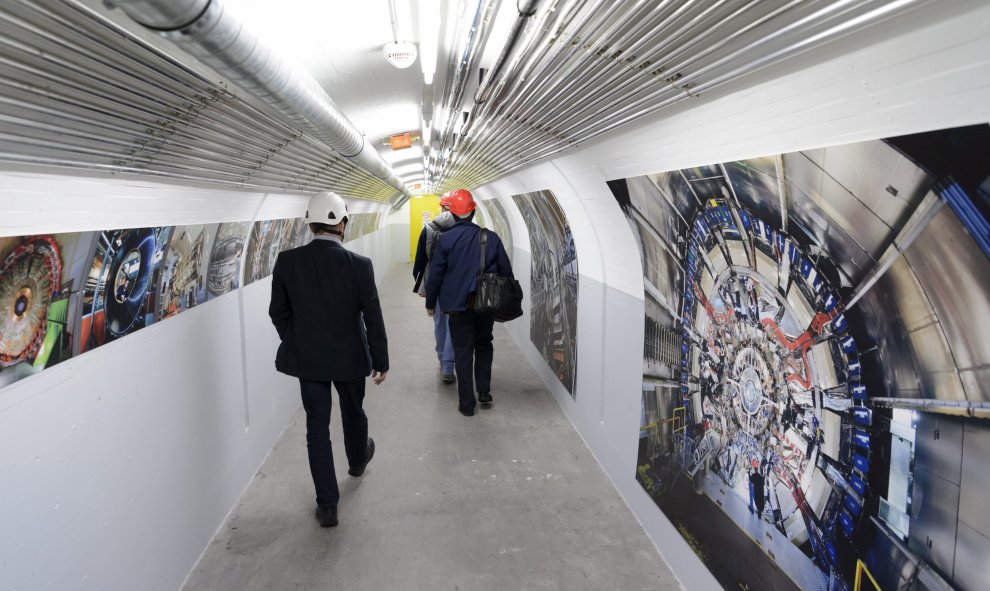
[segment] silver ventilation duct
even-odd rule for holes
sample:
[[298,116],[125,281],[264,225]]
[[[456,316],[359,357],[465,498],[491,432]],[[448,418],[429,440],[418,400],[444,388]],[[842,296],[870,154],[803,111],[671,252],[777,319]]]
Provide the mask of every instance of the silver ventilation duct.
[[142,26],[158,32],[265,104],[270,106],[291,125],[328,145],[359,168],[365,170],[394,188],[404,198],[410,195],[404,184],[380,155],[339,109],[308,71],[280,57],[260,38],[244,25],[236,16],[225,10],[220,0],[115,0],[114,4]]
[[109,174],[135,174],[177,179],[183,182],[241,190],[304,193],[330,189],[344,195],[370,201],[389,202],[396,189],[341,156],[327,145],[242,99],[227,87],[193,70],[92,9],[72,0],[20,0],[0,3],[0,107],[0,166],[80,169]]

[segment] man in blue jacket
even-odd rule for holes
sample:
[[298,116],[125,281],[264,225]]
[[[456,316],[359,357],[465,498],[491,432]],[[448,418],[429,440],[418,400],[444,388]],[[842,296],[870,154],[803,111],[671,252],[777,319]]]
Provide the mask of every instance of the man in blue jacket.
[[[449,209],[458,220],[441,235],[435,254],[431,260],[426,291],[426,306],[428,314],[433,316],[438,305],[442,312],[449,315],[449,329],[454,351],[459,400],[458,410],[465,416],[473,416],[478,401],[485,407],[491,404],[491,370],[493,358],[493,330],[494,320],[491,315],[477,314],[473,309],[472,302],[478,276],[481,272],[480,227],[472,223],[475,207],[473,196],[463,188],[449,193]],[[489,230],[486,250],[485,271],[512,278],[511,265],[501,240],[495,233]],[[477,402],[475,398],[475,385],[478,392]]]

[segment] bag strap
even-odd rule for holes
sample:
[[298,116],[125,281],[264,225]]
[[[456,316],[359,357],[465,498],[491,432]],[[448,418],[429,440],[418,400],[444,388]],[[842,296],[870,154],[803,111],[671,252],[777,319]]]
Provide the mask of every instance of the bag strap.
[[486,256],[487,238],[488,238],[486,229],[482,228],[480,231],[480,266],[479,275],[484,274],[486,267]]
[[432,237],[431,246],[427,257],[428,261],[432,262],[437,251],[440,238],[442,232],[434,231]]

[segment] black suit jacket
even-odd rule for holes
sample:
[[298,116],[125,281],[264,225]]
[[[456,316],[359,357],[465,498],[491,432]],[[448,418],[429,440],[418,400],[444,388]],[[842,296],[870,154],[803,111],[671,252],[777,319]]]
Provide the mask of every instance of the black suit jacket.
[[307,245],[279,253],[273,272],[272,293],[269,314],[281,339],[275,362],[277,371],[303,379],[323,381],[345,381],[368,376],[372,369],[381,372],[389,371],[387,339],[371,260],[347,250],[337,243],[329,240],[315,239]]

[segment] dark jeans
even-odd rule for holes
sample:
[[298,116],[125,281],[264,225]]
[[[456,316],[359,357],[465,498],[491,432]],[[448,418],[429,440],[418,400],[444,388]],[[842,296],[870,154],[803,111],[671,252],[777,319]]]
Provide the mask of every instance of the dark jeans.
[[[307,422],[307,445],[310,468],[315,487],[317,504],[322,507],[337,506],[340,497],[335,470],[329,428],[331,416],[332,400],[331,382],[323,382],[300,379],[301,394]],[[346,456],[351,466],[360,465],[365,459],[367,453],[368,425],[367,417],[362,407],[365,393],[365,377],[356,380],[332,382],[339,395]]]
[[478,392],[491,392],[491,372],[493,357],[493,331],[494,319],[489,315],[479,315],[470,309],[464,312],[449,315],[449,329],[454,350],[456,374],[460,407],[465,410],[474,409],[476,405],[475,394],[475,384]]

